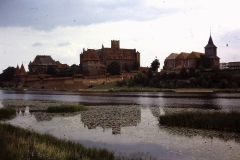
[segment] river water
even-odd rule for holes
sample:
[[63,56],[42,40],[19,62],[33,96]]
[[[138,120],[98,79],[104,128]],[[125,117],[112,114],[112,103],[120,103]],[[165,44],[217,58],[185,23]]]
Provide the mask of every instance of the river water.
[[85,112],[70,114],[51,114],[39,112],[30,113],[28,105],[13,119],[6,122],[24,128],[32,129],[42,133],[49,133],[57,137],[68,139],[79,142],[88,147],[103,147],[114,151],[117,156],[122,156],[135,157],[139,156],[144,157],[154,157],[158,159],[240,159],[240,139],[238,134],[222,132],[198,130],[194,129],[170,128],[160,126],[158,120],[159,116],[169,109],[174,110],[178,108],[190,108],[213,109],[217,110],[240,109],[240,93],[234,93],[229,94],[221,93],[90,93],[68,92],[36,91],[0,91],[0,104],[7,99],[39,100],[44,101],[59,101],[78,102],[89,106],[89,110]]

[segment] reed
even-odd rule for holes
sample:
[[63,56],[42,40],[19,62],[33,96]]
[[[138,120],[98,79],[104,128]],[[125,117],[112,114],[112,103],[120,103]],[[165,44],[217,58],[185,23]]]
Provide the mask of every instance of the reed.
[[47,112],[50,113],[60,113],[75,112],[82,111],[86,111],[87,109],[85,106],[81,105],[62,105],[58,106],[50,106],[47,108]]
[[160,116],[159,121],[161,125],[171,126],[182,127],[186,127],[202,129],[218,130],[223,131],[240,132],[240,112],[238,111],[232,110],[228,112],[220,111],[210,111],[199,110],[195,111],[185,111],[177,113],[171,113]]
[[9,119],[16,116],[16,110],[13,108],[8,107],[4,108],[0,108],[0,120],[5,119]]
[[2,146],[0,150],[0,155],[1,159],[6,159],[6,160],[10,159],[19,160],[25,159],[34,160],[45,160],[47,159],[52,160],[52,159],[56,160],[69,159],[74,160],[81,159],[86,160],[91,159],[95,159],[110,160],[114,159],[114,152],[106,149],[96,148],[87,148],[78,143],[73,143],[75,142],[65,140],[61,140],[48,134],[41,134],[7,124],[0,123],[0,146]]

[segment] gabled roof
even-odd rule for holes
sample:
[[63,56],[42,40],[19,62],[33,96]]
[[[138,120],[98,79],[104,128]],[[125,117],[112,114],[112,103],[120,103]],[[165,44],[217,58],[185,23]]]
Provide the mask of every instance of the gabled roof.
[[45,55],[37,55],[32,63],[30,61],[29,65],[56,65],[55,61],[53,60],[51,56]]
[[187,58],[187,59],[196,58],[202,58],[200,56],[205,54],[198,52],[193,52],[195,51],[191,52]]
[[189,54],[190,53],[182,52],[175,58],[178,59],[186,59]]
[[166,59],[174,59],[180,54],[175,53],[171,53]]
[[211,35],[210,35],[208,43],[204,48],[217,48],[214,44],[212,39]]
[[82,61],[100,61],[100,60],[95,50],[91,49],[89,49],[83,53],[82,56]]

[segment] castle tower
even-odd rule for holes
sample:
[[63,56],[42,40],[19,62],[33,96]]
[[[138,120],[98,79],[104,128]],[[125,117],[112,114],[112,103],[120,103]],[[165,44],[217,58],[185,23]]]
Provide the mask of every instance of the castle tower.
[[210,35],[209,40],[207,45],[203,48],[205,48],[205,55],[209,58],[210,58],[211,63],[210,64],[210,68],[217,67],[219,68],[219,59],[220,59],[217,55],[217,48],[214,44],[212,38],[210,33]]
[[115,40],[111,40],[111,48],[119,49],[120,47],[120,41],[118,40],[119,41]]

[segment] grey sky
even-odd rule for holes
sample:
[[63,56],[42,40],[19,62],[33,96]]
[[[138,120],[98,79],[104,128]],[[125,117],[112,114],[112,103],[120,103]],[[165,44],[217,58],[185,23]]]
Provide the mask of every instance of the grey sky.
[[48,0],[2,0],[0,7],[0,25],[4,27],[15,26],[28,27],[32,27],[36,29],[43,30],[50,30],[58,26],[77,26],[108,22],[124,20],[128,20],[141,21],[149,20],[157,18],[161,15],[172,12],[171,10],[167,10],[163,8],[156,8],[153,6],[144,6],[143,1],[135,0],[128,1],[126,0],[101,1],[81,0],[58,0],[54,1]]
[[84,48],[98,49],[103,45],[110,48],[111,39],[120,40],[120,48],[136,48],[141,54],[141,66],[149,66],[156,56],[160,61],[160,68],[162,68],[164,60],[170,53],[190,52],[193,51],[204,52],[204,46],[207,44],[211,29],[212,38],[215,44],[218,48],[218,54],[221,62],[236,61],[240,61],[240,22],[238,20],[240,1],[235,0],[161,0],[78,0],[0,0],[0,56],[5,58],[0,60],[0,72],[10,66],[14,66],[24,64],[26,71],[28,63],[34,59],[36,55],[51,55],[53,59],[58,60],[63,63],[72,64],[79,64],[79,55]]

